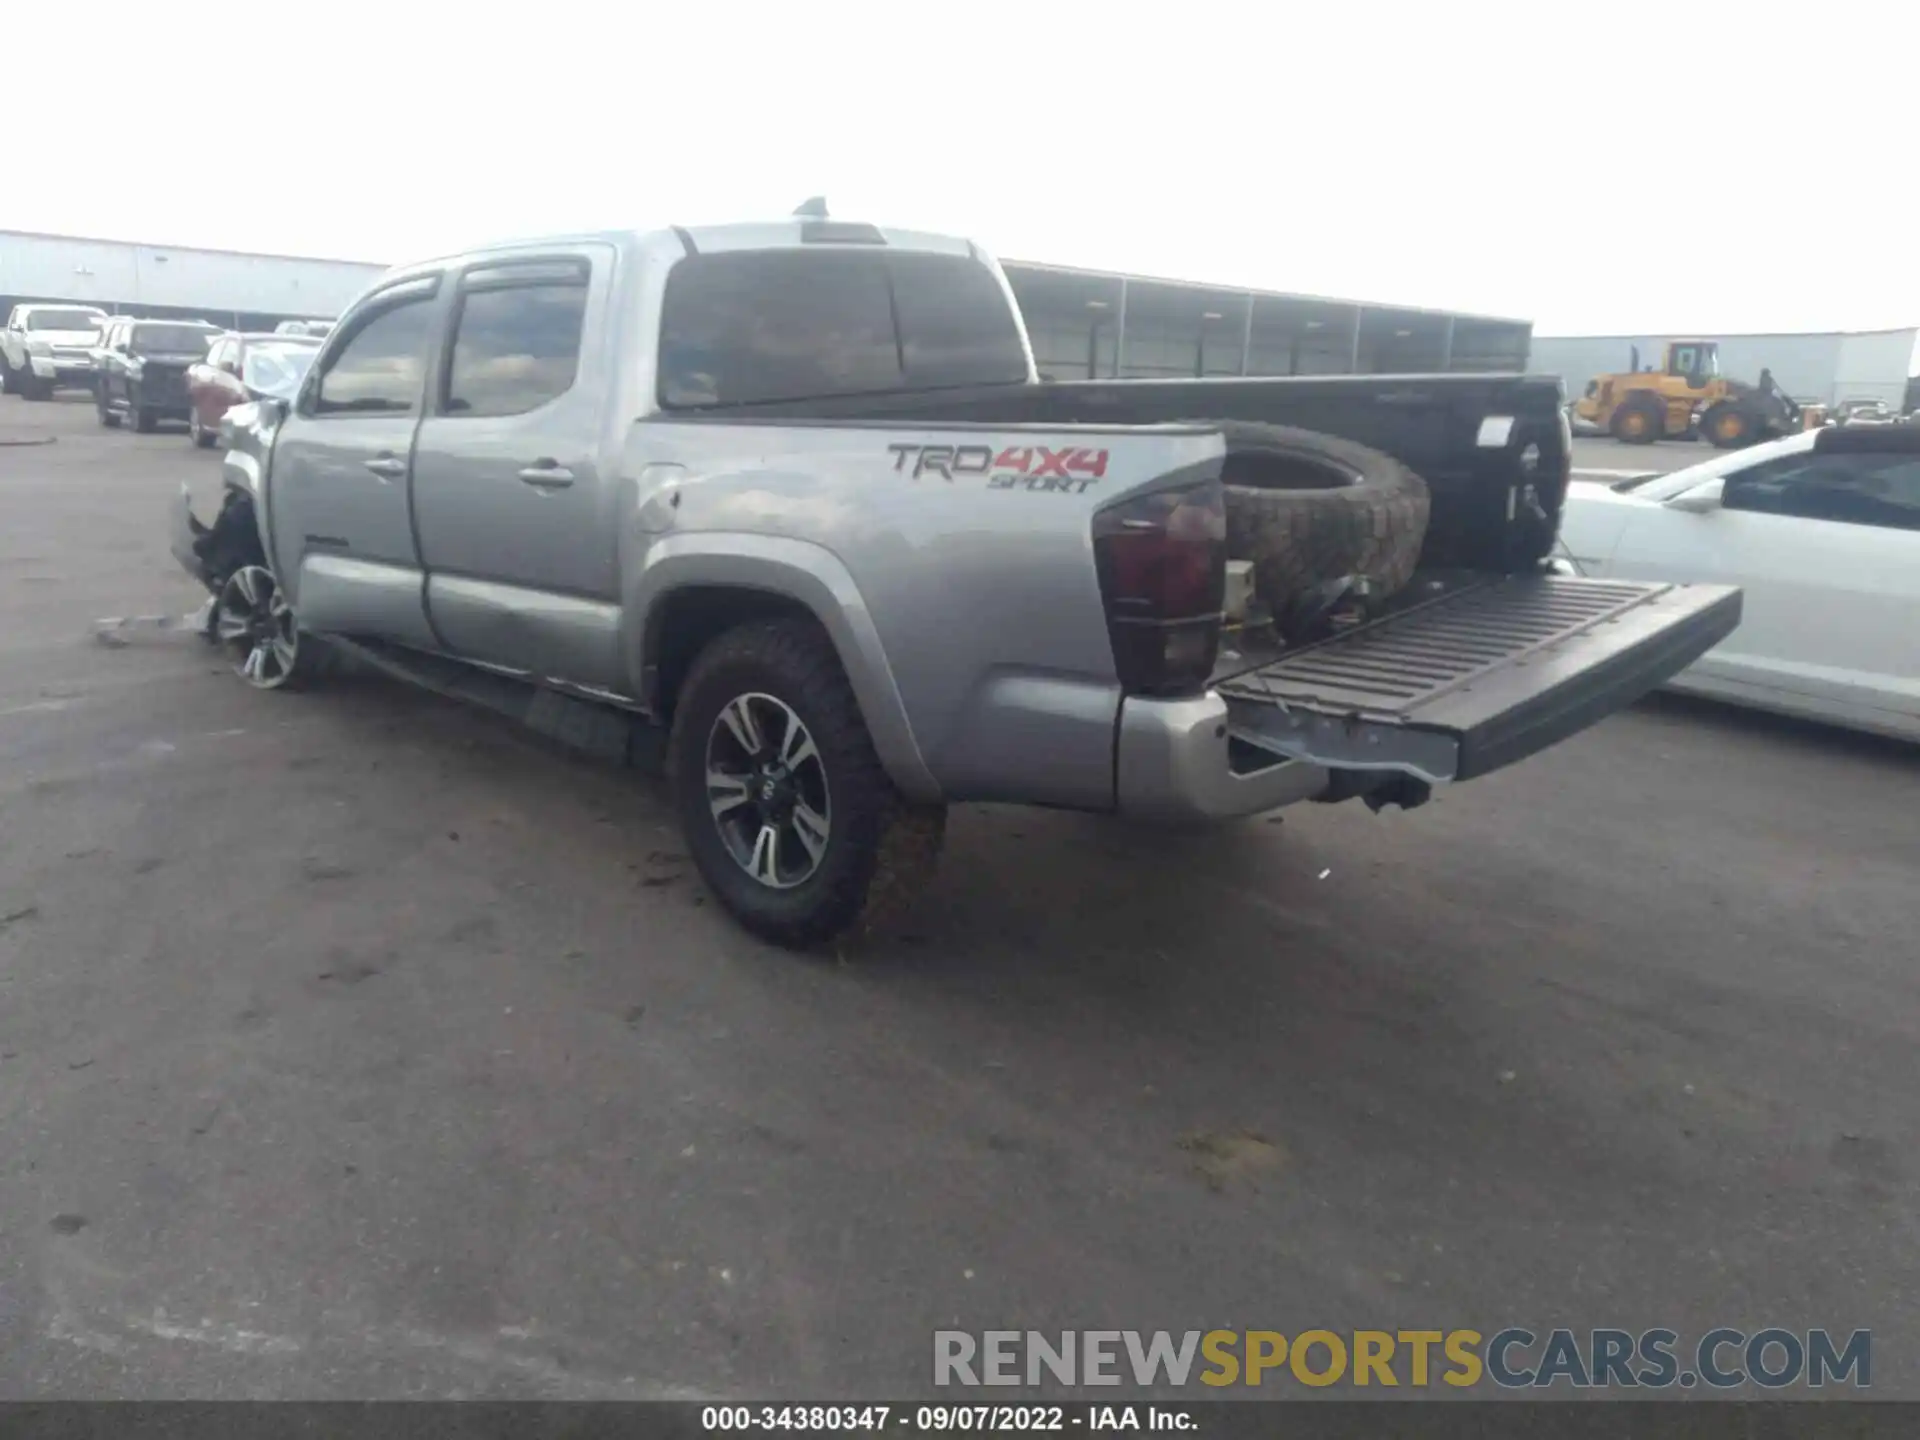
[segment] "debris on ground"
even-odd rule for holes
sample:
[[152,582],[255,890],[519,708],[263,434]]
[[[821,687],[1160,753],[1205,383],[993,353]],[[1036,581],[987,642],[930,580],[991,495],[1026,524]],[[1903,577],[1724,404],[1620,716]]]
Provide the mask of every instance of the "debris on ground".
[[108,617],[95,621],[95,640],[111,648],[123,648],[131,643],[130,634],[145,630],[160,632],[187,632],[205,636],[210,634],[215,600],[211,596],[198,609],[185,615],[151,615]]
[[1214,1192],[1224,1191],[1234,1179],[1245,1179],[1258,1172],[1277,1168],[1287,1159],[1283,1149],[1256,1132],[1240,1131],[1220,1134],[1196,1131],[1183,1136],[1176,1142],[1179,1148],[1193,1156],[1193,1169]]

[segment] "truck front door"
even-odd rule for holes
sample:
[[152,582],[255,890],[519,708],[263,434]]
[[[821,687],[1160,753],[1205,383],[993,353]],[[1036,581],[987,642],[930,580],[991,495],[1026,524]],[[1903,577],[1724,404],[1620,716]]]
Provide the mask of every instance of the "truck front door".
[[304,626],[317,630],[380,637],[431,648],[434,643],[422,602],[423,577],[410,517],[409,488],[414,441],[437,346],[443,303],[439,274],[402,281],[363,300],[324,351],[272,444],[269,511],[276,569]]

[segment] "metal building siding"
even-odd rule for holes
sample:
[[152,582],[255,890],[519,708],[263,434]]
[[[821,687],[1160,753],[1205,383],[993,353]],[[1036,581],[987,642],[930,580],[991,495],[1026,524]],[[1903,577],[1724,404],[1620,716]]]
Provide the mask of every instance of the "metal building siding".
[[1881,332],[1700,336],[1534,337],[1527,367],[1532,373],[1560,375],[1571,397],[1577,397],[1594,376],[1628,369],[1631,347],[1638,345],[1642,367],[1661,364],[1670,338],[1706,338],[1718,341],[1722,374],[1733,379],[1755,382],[1765,367],[1788,394],[1803,402],[1830,404],[1842,399],[1879,398],[1898,405],[1914,368],[1916,329]]
[[1859,399],[1883,401],[1895,409],[1904,409],[1909,378],[1920,372],[1920,328],[1893,331],[1852,334],[1842,337],[1833,397],[1835,401]]
[[0,295],[89,302],[108,308],[145,306],[320,317],[335,316],[386,267],[351,262],[249,254],[0,231]]

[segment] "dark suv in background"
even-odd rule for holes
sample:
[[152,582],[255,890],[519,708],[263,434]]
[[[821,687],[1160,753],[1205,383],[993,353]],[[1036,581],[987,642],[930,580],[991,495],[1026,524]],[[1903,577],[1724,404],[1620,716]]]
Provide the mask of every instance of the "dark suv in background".
[[222,333],[220,328],[202,321],[146,320],[118,316],[108,322],[96,361],[96,402],[100,423],[115,428],[125,418],[138,432],[151,432],[162,419],[186,423],[191,415],[186,372],[204,358],[212,341]]

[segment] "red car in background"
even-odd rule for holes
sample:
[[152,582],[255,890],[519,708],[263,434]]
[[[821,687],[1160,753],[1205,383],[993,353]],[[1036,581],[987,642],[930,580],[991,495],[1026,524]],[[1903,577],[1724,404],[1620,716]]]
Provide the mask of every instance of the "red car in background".
[[190,407],[189,428],[194,445],[209,449],[217,442],[222,418],[230,407],[268,396],[292,400],[322,341],[315,337],[282,334],[228,333],[213,341],[204,360],[188,369],[187,381]]

